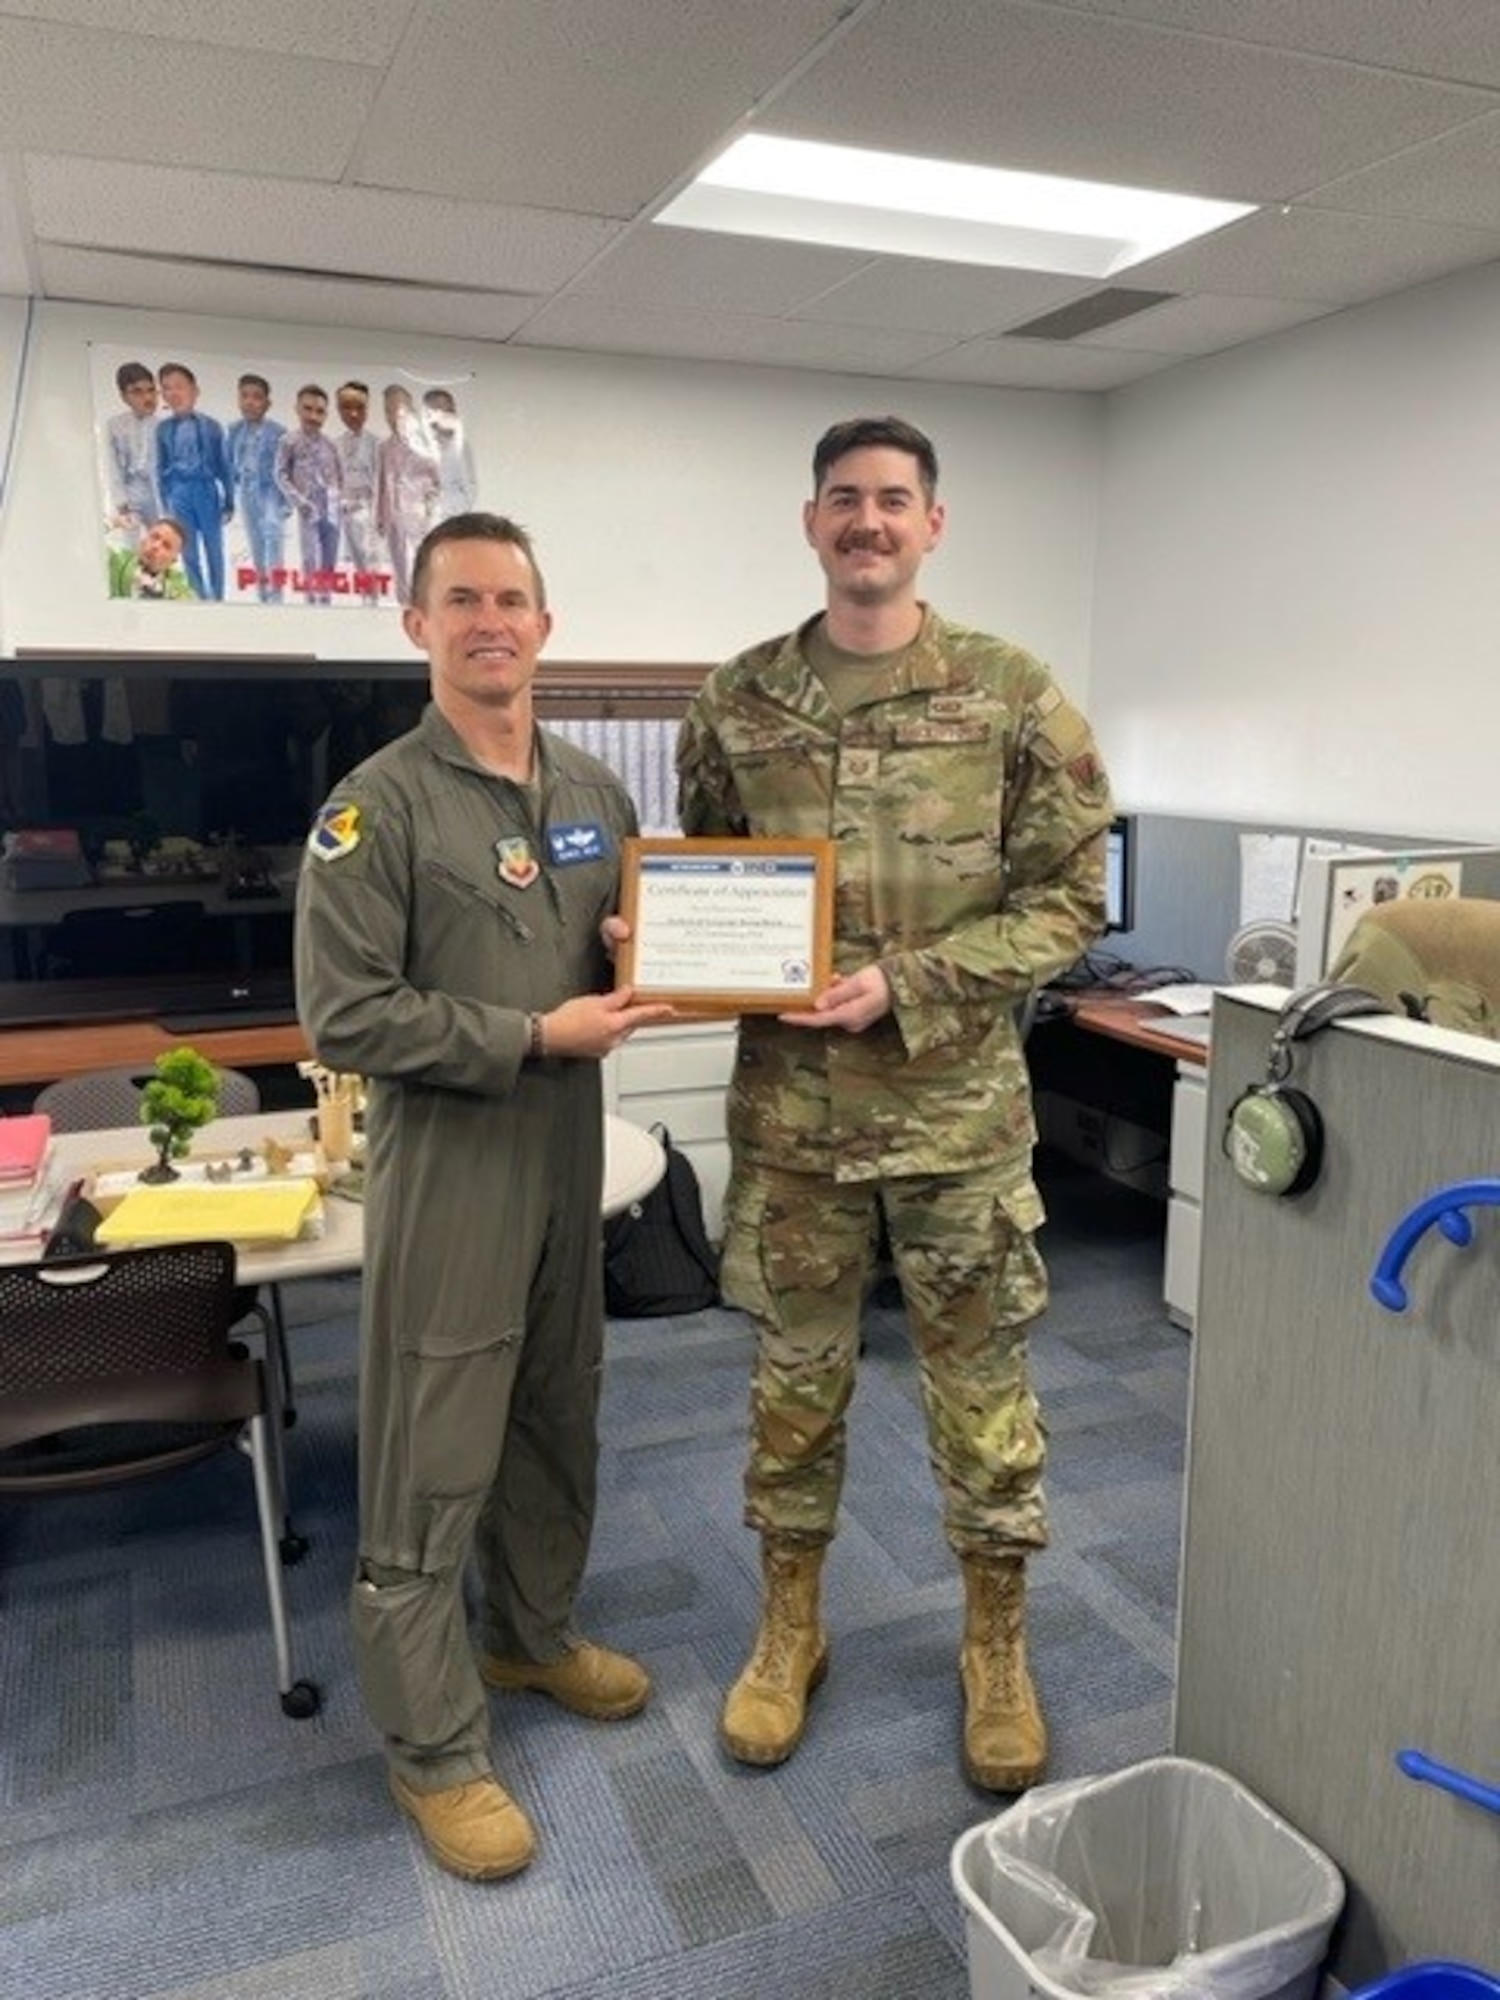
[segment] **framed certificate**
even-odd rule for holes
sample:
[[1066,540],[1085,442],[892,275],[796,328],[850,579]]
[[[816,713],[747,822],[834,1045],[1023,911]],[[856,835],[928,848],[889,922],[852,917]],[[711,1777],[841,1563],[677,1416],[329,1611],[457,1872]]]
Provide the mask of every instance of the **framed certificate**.
[[835,842],[830,839],[642,838],[624,842],[620,910],[632,933],[617,952],[617,983],[631,985],[641,1000],[670,1002],[690,1016],[793,1011],[807,1007],[831,978]]

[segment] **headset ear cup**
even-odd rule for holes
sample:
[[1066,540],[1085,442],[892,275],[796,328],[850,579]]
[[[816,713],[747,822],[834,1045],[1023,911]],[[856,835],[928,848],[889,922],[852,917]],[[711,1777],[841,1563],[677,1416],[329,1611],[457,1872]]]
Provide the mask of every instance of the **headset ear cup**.
[[1302,1148],[1301,1162],[1290,1185],[1283,1190],[1285,1196],[1294,1197],[1307,1191],[1315,1182],[1321,1169],[1324,1149],[1324,1127],[1321,1115],[1313,1099],[1306,1092],[1283,1086],[1277,1094],[1288,1117],[1294,1120],[1300,1129]]
[[1301,1194],[1312,1185],[1321,1167],[1323,1148],[1323,1123],[1315,1104],[1305,1093],[1279,1085],[1254,1085],[1241,1094],[1229,1112],[1222,1144],[1238,1179],[1257,1192],[1283,1197]]

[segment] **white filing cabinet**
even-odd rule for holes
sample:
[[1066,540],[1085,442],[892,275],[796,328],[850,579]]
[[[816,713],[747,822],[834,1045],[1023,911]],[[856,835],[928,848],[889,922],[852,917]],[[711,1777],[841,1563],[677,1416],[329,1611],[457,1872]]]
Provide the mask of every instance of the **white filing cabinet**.
[[722,1202],[728,1174],[728,1149],[725,1126],[725,1090],[734,1060],[736,1022],[683,1024],[639,1031],[604,1062],[605,1110],[643,1126],[663,1124],[675,1144],[691,1159],[700,1180],[707,1231],[716,1242],[722,1235]]
[[1207,1073],[1202,1065],[1189,1061],[1178,1061],[1173,1092],[1169,1160],[1169,1194],[1166,1236],[1164,1292],[1168,1316],[1175,1324],[1192,1329],[1197,1310],[1202,1204],[1204,1183],[1207,1112]]

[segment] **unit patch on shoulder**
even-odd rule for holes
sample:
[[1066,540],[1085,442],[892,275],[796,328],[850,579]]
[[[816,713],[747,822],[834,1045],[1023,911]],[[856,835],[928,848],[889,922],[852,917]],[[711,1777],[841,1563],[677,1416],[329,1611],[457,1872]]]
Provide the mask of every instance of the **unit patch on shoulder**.
[[358,807],[352,804],[329,803],[323,806],[316,816],[307,839],[307,850],[312,856],[325,861],[335,860],[349,854],[358,846],[361,836],[360,815]]
[[496,843],[497,871],[500,879],[516,889],[526,889],[537,878],[541,870],[528,840],[521,836],[504,837]]

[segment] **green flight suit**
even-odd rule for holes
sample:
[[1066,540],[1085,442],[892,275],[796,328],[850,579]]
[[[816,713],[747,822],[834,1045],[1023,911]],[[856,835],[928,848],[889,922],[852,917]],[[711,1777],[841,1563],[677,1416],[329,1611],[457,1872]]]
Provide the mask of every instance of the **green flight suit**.
[[359,1556],[351,1616],[362,1692],[394,1768],[420,1789],[437,1790],[490,1773],[488,1711],[466,1629],[462,1576],[471,1548],[477,1557],[483,1649],[542,1662],[561,1658],[593,1524],[603,1312],[599,1238],[603,1164],[602,1085],[597,1061],[527,1060],[527,1015],[612,983],[599,923],[616,905],[620,842],[638,829],[630,797],[609,768],[567,742],[538,731],[538,793],[481,770],[437,708],[427,707],[417,728],[370,757],[336,788],[310,834],[297,894],[296,965],[300,1018],[321,1061],[368,1079],[365,1257],[361,1307]]
[[862,1304],[883,1218],[906,1302],[949,1541],[960,1553],[1023,1550],[1046,1542],[1043,1432],[1026,1365],[1026,1327],[1046,1306],[1046,1276],[1034,1239],[1044,1214],[1029,1168],[1036,1127],[1014,1012],[1036,986],[1077,959],[1103,929],[1104,836],[1114,808],[1090,729],[1038,660],[1009,643],[944,621],[928,608],[911,648],[871,667],[868,688],[841,714],[805,655],[801,631],[763,644],[720,667],[705,684],[682,727],[678,750],[681,822],[688,835],[832,836],[837,843],[834,968],[848,972],[878,961],[892,991],[893,1009],[862,1035],[789,1028],[768,1015],[742,1018],[727,1110],[733,1162],[726,1205],[725,1290],[757,1322],[746,1518],[760,1531],[825,1542],[835,1530]]

